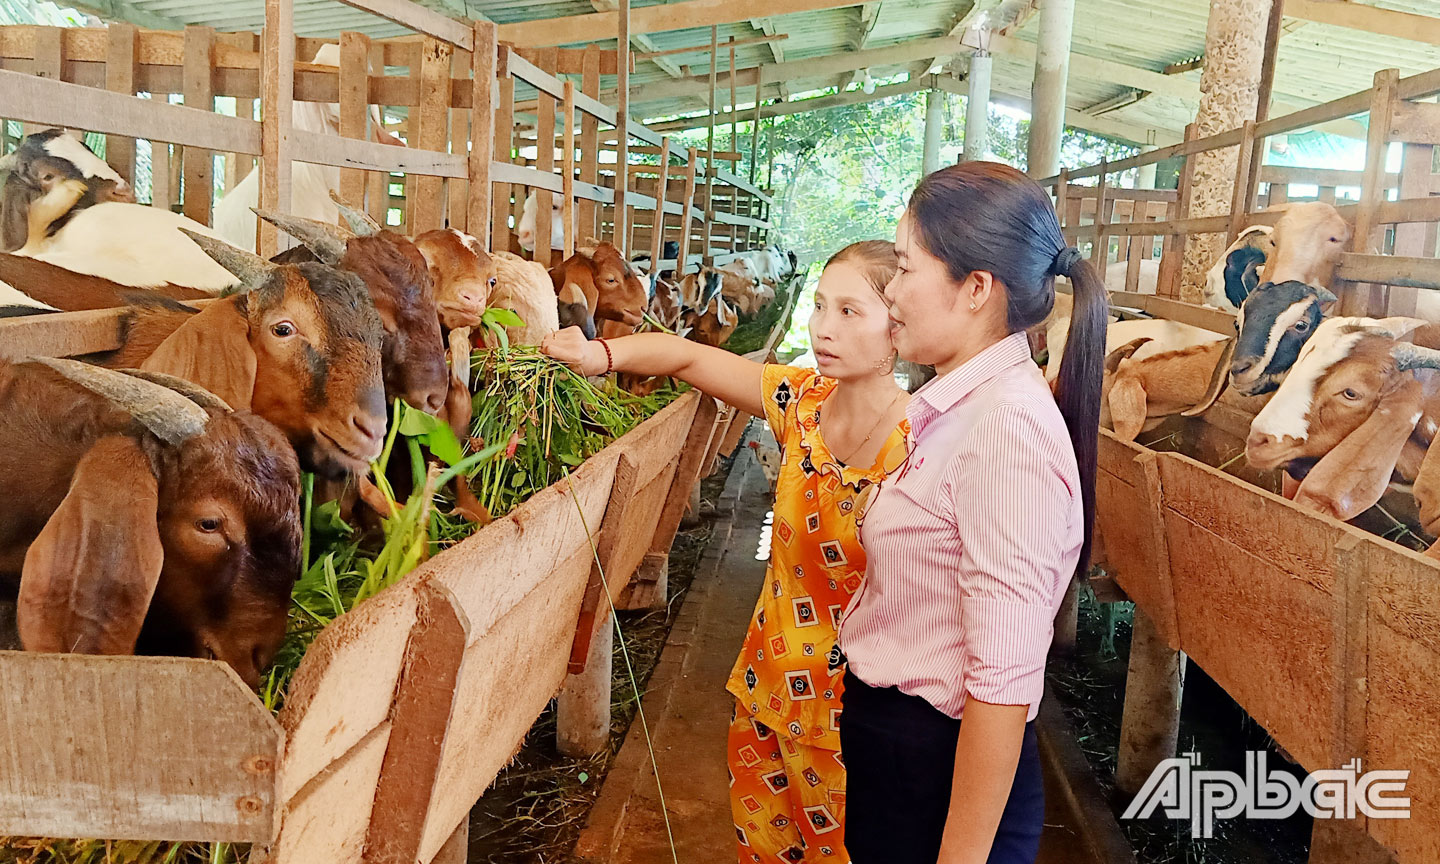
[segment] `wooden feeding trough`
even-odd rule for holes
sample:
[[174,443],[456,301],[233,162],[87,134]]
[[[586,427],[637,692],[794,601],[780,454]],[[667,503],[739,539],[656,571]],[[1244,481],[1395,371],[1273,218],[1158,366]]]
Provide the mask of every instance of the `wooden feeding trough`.
[[[571,644],[586,644],[607,619],[597,614],[604,587],[619,597],[643,563],[661,569],[715,422],[714,402],[692,391],[611,444],[570,475],[333,622],[316,639],[293,678],[284,707],[276,719],[226,665],[213,661],[147,657],[100,657],[0,652],[0,723],[6,744],[0,757],[0,834],[248,842],[268,850],[270,861],[430,861],[465,822],[469,809],[520,745],[526,732],[577,666]],[[69,354],[115,347],[117,310],[57,315],[0,324],[0,358]],[[602,694],[608,732],[609,687]]]

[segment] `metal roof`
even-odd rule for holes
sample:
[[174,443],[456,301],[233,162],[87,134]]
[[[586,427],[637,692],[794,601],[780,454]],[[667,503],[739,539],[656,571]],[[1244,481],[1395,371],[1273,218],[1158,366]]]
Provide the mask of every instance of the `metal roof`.
[[[1115,82],[1104,64],[1119,64],[1156,73],[1204,52],[1209,0],[1076,0],[1072,53],[1103,61],[1099,72],[1072,69],[1067,94],[1068,106],[1084,113],[1101,107],[1104,120],[1137,138],[1152,128],[1162,140],[1175,140],[1194,116],[1198,101],[1199,70],[1173,75],[1175,82],[1190,82],[1190,93],[1150,93],[1127,105],[1123,99],[1133,88]],[[775,33],[789,35],[786,41],[737,47],[738,69],[877,48],[946,35],[974,4],[974,0],[873,0],[867,5],[749,20],[719,27],[721,41]],[[1403,76],[1440,66],[1440,46],[1286,17],[1282,34],[1275,87],[1276,114],[1369,88],[1376,70],[1398,66]],[[115,15],[145,26],[211,25],[221,30],[259,30],[263,20],[263,0],[88,0]],[[707,51],[641,61],[631,78],[634,113],[651,118],[705,110],[704,94],[646,99],[646,85],[709,72]],[[421,4],[455,17],[480,15],[501,23],[592,13],[598,7],[590,0],[418,0]],[[379,37],[403,35],[404,29],[332,0],[294,0],[297,34],[332,37],[342,30],[355,30]],[[992,84],[998,98],[1028,98],[1034,62],[1012,53],[995,53]],[[709,27],[640,35],[631,41],[636,50],[663,50],[709,43]],[[859,75],[831,75],[784,82],[786,95],[847,85],[857,87]],[[1440,0],[1369,0],[1364,5],[1440,17]],[[874,79],[926,73],[924,61],[870,68]],[[1034,43],[1039,17],[1031,14],[1012,36],[1020,42]],[[721,72],[719,105],[728,103],[728,84]],[[753,88],[740,88],[741,106],[752,102]],[[952,65],[952,72],[964,74],[964,58]],[[720,67],[728,66],[728,52],[721,47]],[[655,4],[650,0],[636,0],[635,8]],[[614,48],[614,39],[598,43]]]

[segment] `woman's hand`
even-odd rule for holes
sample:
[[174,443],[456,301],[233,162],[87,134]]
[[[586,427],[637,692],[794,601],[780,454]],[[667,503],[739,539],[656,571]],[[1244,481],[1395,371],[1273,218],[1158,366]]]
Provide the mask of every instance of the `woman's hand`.
[[586,339],[579,327],[569,327],[546,336],[542,341],[540,349],[543,353],[575,369],[584,376],[589,377],[604,374],[608,364],[604,346]]

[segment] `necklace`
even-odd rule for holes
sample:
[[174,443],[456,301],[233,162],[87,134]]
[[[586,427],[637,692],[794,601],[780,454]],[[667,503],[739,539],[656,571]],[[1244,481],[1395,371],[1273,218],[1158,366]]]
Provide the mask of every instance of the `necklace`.
[[888,416],[895,403],[905,391],[896,394],[881,413],[867,435],[850,453],[850,458],[837,460],[843,465],[849,465],[852,458],[863,450],[866,445]]

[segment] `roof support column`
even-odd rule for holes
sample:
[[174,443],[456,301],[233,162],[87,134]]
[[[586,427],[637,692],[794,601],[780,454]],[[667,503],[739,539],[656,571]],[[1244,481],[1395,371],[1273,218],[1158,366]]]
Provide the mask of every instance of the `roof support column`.
[[1074,0],[1040,0],[1040,19],[1035,71],[1032,86],[1032,113],[1028,143],[1027,166],[1031,177],[1047,177],[1058,173],[1060,166],[1060,147],[1065,118],[1067,81],[1074,12]]
[[[1137,169],[1136,189],[1156,189],[1158,163],[1151,163]],[[1148,144],[1141,148],[1141,153],[1147,153],[1156,149],[1156,145]]]
[[979,50],[971,57],[969,66],[963,161],[985,160],[988,155],[988,113],[990,98],[992,59],[988,51]]
[[[1195,137],[1201,138],[1239,127],[1256,117],[1265,53],[1265,45],[1271,0],[1212,0],[1208,22],[1200,101],[1195,123]],[[1195,155],[1188,218],[1229,214],[1234,190],[1238,147],[1232,147]],[[1200,303],[1207,271],[1226,245],[1224,233],[1192,236],[1186,242],[1182,271],[1180,300]]]
[[926,117],[922,164],[922,177],[939,169],[940,165],[939,153],[943,126],[943,95],[939,90],[932,87],[926,94]]

